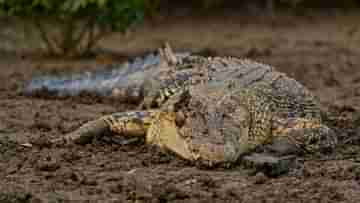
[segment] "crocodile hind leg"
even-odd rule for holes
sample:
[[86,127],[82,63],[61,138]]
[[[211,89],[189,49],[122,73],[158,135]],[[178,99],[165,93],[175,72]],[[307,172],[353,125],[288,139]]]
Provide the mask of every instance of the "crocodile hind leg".
[[106,115],[98,119],[89,122],[83,125],[76,130],[68,134],[61,138],[55,139],[50,142],[54,143],[65,142],[65,143],[72,142],[79,144],[85,144],[91,142],[95,137],[112,136],[117,136],[117,135],[129,137],[136,137],[138,138],[145,137],[147,130],[158,111],[131,111],[127,112],[123,112]]

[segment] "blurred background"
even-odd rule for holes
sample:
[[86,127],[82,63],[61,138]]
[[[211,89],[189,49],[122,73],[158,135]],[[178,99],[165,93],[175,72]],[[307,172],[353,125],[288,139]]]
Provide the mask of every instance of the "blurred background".
[[121,1],[99,0],[66,1],[52,0],[35,1],[13,0],[1,0],[0,5],[1,24],[0,29],[0,53],[5,57],[18,57],[29,60],[27,66],[42,67],[33,69],[27,68],[26,78],[34,74],[45,74],[49,72],[67,72],[98,69],[104,68],[95,64],[109,64],[120,63],[132,58],[152,53],[167,41],[177,51],[184,51],[209,56],[233,56],[252,59],[270,64],[305,84],[319,96],[325,104],[336,103],[358,106],[360,91],[360,74],[356,71],[360,62],[359,52],[360,38],[359,24],[360,20],[359,8],[360,2],[353,0],[239,0],[200,0],[196,1],[184,0],[180,1],[160,0],[133,0]]

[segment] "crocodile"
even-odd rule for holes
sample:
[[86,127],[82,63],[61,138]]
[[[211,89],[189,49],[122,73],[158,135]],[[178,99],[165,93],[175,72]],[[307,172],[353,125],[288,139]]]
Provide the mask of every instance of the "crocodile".
[[162,60],[156,76],[148,78],[141,87],[142,100],[141,104],[137,110],[113,113],[89,122],[63,137],[51,140],[52,143],[87,143],[95,138],[101,139],[105,137],[135,139],[145,139],[146,143],[158,146],[163,149],[174,153],[184,159],[209,165],[236,163],[242,156],[253,152],[259,149],[265,149],[280,155],[312,153],[330,150],[336,146],[337,139],[332,129],[321,122],[319,103],[316,97],[305,87],[295,80],[267,65],[248,60],[239,59],[232,57],[212,57],[192,56],[177,58],[169,46],[159,50]]

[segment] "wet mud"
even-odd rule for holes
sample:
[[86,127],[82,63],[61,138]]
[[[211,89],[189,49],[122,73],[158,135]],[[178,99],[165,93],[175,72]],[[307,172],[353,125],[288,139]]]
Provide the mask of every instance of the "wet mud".
[[[336,151],[326,155],[316,155],[299,159],[300,165],[288,173],[275,178],[243,167],[239,165],[228,168],[200,168],[151,146],[145,146],[141,142],[123,146],[99,141],[84,145],[68,145],[60,146],[47,144],[46,140],[58,137],[74,130],[83,123],[109,113],[134,109],[135,105],[121,103],[119,101],[86,95],[56,99],[41,95],[30,97],[21,94],[21,90],[33,75],[45,74],[56,71],[73,72],[71,71],[95,70],[102,61],[90,59],[65,61],[61,60],[47,60],[22,57],[9,57],[0,59],[0,202],[189,202],[360,202],[360,108],[360,42],[347,32],[352,26],[347,16],[332,22],[325,17],[260,20],[239,19],[239,22],[247,22],[240,30],[238,21],[221,17],[210,22],[206,19],[189,20],[160,23],[155,26],[145,25],[137,31],[123,44],[123,48],[135,53],[150,49],[154,50],[160,41],[170,40],[177,49],[188,49],[210,55],[230,55],[249,58],[270,64],[300,81],[312,90],[321,100],[325,121],[336,130],[340,140],[340,144]],[[202,33],[213,33],[202,37],[192,35],[194,23]],[[16,144],[30,141],[40,143],[36,147],[28,148]],[[153,32],[147,36],[141,35],[149,31]],[[104,42],[104,46],[110,43],[110,39]],[[107,60],[113,60],[110,55]],[[216,27],[220,31],[215,33]]]

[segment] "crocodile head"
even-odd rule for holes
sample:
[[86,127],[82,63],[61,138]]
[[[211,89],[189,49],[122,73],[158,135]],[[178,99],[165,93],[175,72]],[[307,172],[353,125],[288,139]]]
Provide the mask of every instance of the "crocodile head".
[[248,135],[250,115],[247,109],[236,101],[231,99],[228,94],[230,92],[224,90],[225,86],[222,84],[211,85],[207,84],[194,87],[185,92],[179,97],[172,97],[167,101],[167,105],[175,105],[175,107],[165,107],[162,113],[149,129],[147,137],[148,142],[155,144],[174,152],[184,158],[208,165],[212,165],[220,163],[228,163],[235,162],[241,154],[244,154],[253,148]]

